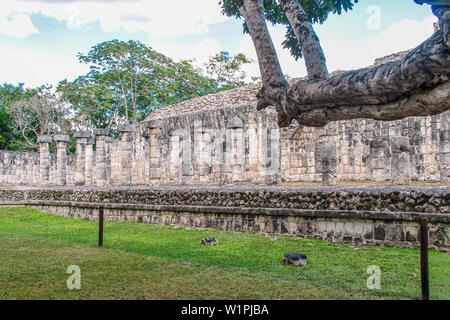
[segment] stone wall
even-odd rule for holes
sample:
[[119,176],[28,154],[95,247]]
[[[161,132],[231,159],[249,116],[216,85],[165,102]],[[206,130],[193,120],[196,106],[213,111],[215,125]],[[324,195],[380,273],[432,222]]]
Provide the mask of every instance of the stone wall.
[[449,152],[450,144],[448,136],[449,128],[450,112],[446,112],[439,115],[424,117],[413,117],[395,121],[357,120],[333,122],[323,128],[299,127],[292,126],[288,129],[282,131],[281,147],[282,161],[282,175],[283,181],[301,181],[306,182],[321,181],[321,172],[316,172],[317,165],[316,148],[321,142],[330,141],[335,143],[337,151],[337,176],[339,181],[368,181],[383,182],[391,179],[392,152],[392,137],[405,137],[407,141],[407,151],[410,163],[409,168],[410,179],[421,181],[449,181]]
[[[46,152],[36,153],[5,151],[0,151],[0,185],[22,185],[35,186],[39,185],[43,186],[48,185],[74,185],[75,164],[76,160],[75,156],[65,155],[65,145],[63,150],[60,149],[59,157],[60,161],[58,163],[58,155],[49,153],[47,148]],[[46,159],[43,161],[44,154]]]
[[[40,153],[0,152],[0,185],[69,185],[93,185],[97,186],[199,184],[277,184],[281,182],[323,182],[328,186],[345,181],[367,181],[382,182],[391,181],[395,184],[407,184],[412,180],[450,182],[450,168],[449,112],[430,117],[412,118],[389,122],[370,120],[339,121],[320,128],[304,127],[293,124],[288,128],[278,129],[277,116],[273,110],[256,111],[255,106],[251,104],[237,107],[228,107],[170,115],[165,118],[150,118],[136,126],[123,126],[119,128],[119,139],[111,139],[109,130],[104,129],[96,130],[95,141],[89,132],[76,132],[76,155],[66,155],[67,136],[40,137]],[[50,142],[58,145],[56,154],[49,154]],[[325,145],[329,146],[324,152],[320,151]]]
[[[269,185],[284,182],[322,182],[325,186],[347,181],[369,181],[408,185],[412,180],[450,182],[450,112],[428,117],[415,117],[387,122],[363,119],[333,122],[322,128],[304,127],[294,122],[290,127],[280,129],[277,124],[277,115],[272,106],[260,112],[256,110],[256,94],[261,85],[251,85],[196,98],[154,111],[143,121],[134,126],[124,124],[118,128],[118,139],[113,139],[109,130],[100,128],[93,133],[81,131],[73,134],[76,140],[76,155],[68,156],[66,150],[69,137],[64,135],[46,136],[39,137],[39,154],[25,154],[2,151],[0,159],[0,185],[72,185],[96,186],[202,184],[226,185],[231,184],[258,184]],[[394,58],[388,57],[377,62],[381,64]],[[56,149],[56,154],[50,154],[50,149]],[[406,53],[400,53],[393,57],[398,58]],[[50,144],[55,144],[55,148],[50,148]]]
[[0,151],[0,185],[29,185],[38,184],[40,180],[39,173],[39,153],[26,153],[7,151]]
[[164,225],[182,225],[193,228],[210,228],[233,231],[287,235],[357,245],[397,246],[411,248],[419,247],[418,232],[418,219],[426,218],[429,223],[429,240],[430,248],[442,251],[450,252],[450,187],[420,188],[392,188],[382,187],[360,188],[298,188],[190,187],[152,187],[137,189],[123,188],[93,189],[67,189],[0,190],[0,205],[25,205],[40,211],[68,217],[97,220],[99,205],[105,206],[106,221],[132,221]]

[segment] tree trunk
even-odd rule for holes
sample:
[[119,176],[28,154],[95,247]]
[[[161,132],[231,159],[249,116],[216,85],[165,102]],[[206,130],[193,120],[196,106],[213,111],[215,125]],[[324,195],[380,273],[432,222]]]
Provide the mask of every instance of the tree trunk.
[[278,0],[292,27],[298,41],[305,63],[309,79],[328,79],[329,77],[325,57],[319,39],[314,30],[306,14],[300,4],[297,0]]
[[310,79],[298,82],[290,86],[277,85],[284,79],[274,50],[268,50],[270,46],[260,42],[268,42],[273,46],[265,24],[262,0],[244,0],[244,13],[258,56],[263,83],[263,87],[258,94],[258,110],[273,104],[279,114],[278,120],[280,127],[287,126],[294,119],[307,126],[322,126],[331,121],[361,118],[371,118],[381,120],[393,120],[411,116],[433,115],[450,109],[450,50],[449,45],[450,5],[433,6],[433,12],[439,17],[441,29],[402,59],[375,67],[346,72],[328,79],[320,80]]
[[277,95],[284,92],[289,86],[282,72],[276,52],[264,19],[264,9],[262,0],[244,0],[244,4],[240,11],[242,16],[246,18],[247,23],[253,43],[256,49],[257,56],[263,84],[262,88],[258,94],[258,109],[264,108],[270,105],[277,104],[282,97]]

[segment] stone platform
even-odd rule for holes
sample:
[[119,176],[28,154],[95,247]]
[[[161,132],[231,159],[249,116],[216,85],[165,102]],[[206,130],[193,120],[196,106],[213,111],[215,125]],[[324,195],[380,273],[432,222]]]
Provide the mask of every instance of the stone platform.
[[418,248],[418,221],[422,218],[428,219],[430,234],[430,248],[442,251],[450,252],[450,187],[331,187],[303,188],[259,187],[187,186],[141,187],[134,186],[130,188],[76,188],[11,188],[0,191],[0,205],[23,205],[45,212],[69,217],[96,220],[98,216],[98,209],[100,205],[105,207],[105,220],[132,221],[164,225],[183,225],[193,228],[211,228],[223,230],[284,235],[358,245],[394,246],[412,248]]

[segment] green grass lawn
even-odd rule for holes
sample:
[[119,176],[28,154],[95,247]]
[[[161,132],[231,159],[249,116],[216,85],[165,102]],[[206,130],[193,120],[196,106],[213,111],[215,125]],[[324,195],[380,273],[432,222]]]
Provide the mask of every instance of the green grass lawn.
[[[44,214],[27,208],[16,207],[12,208],[0,208],[0,299],[416,299],[420,297],[419,250],[367,247],[356,250],[352,247],[320,241],[208,230],[187,230],[180,228],[165,227],[129,222],[105,222],[104,248],[96,248],[98,223]],[[450,254],[429,251],[431,298],[436,299],[450,299]],[[283,255],[289,252],[306,253],[309,264],[301,268],[280,265]],[[381,290],[369,290],[366,286],[367,275],[366,270],[371,264],[381,267]],[[81,290],[66,289],[67,269],[69,265],[78,265],[81,270]],[[200,246],[201,238],[214,235],[221,241],[219,246]]]

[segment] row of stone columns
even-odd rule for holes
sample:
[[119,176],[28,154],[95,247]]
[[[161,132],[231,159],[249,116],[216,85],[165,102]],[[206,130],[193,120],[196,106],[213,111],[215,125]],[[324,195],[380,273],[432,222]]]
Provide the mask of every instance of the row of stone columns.
[[[94,185],[102,187],[108,184],[107,147],[109,136],[109,129],[98,129],[95,131],[96,141],[95,156],[93,150],[94,140],[88,131],[75,132],[74,136],[76,140],[76,155],[74,181],[76,185]],[[400,136],[390,137],[390,177],[393,185],[408,185],[411,181],[411,163],[408,137]],[[317,141],[315,148],[316,170],[322,177],[322,184],[328,186],[338,185],[338,154],[335,141]],[[161,180],[161,148],[160,144],[163,122],[159,120],[150,121],[147,139],[149,143],[149,184],[156,184]],[[124,185],[132,184],[132,143],[134,127],[126,125],[119,128],[120,136],[119,146],[120,158],[120,183]],[[373,181],[381,182],[386,180],[387,168],[386,142],[374,140],[370,142],[370,165],[372,172]],[[54,184],[62,186],[66,184],[66,177],[67,163],[66,148],[70,137],[66,135],[55,135],[53,139],[56,143],[56,172]],[[450,181],[450,155],[449,130],[440,130],[440,150],[439,154],[441,181],[446,182]],[[43,184],[50,184],[50,155],[49,144],[53,138],[49,136],[40,136],[38,140],[40,147],[40,179]],[[235,162],[228,159],[229,155],[234,154],[231,150],[225,150],[224,157],[229,166],[230,176],[235,171],[231,164]],[[193,175],[193,168],[187,168],[188,163],[182,163],[182,175]],[[235,124],[231,129],[239,137],[239,127]],[[225,173],[225,164],[221,168],[221,174]],[[233,149],[234,135],[229,148]],[[209,161],[205,159],[198,159],[200,163]],[[189,157],[189,153],[185,153],[184,157]],[[95,162],[95,172],[92,171]]]
[[[407,185],[411,183],[411,167],[409,137],[404,136],[394,136],[390,138],[390,176],[392,185]],[[337,175],[337,153],[335,141],[320,141],[315,144],[316,172],[322,175],[322,185],[327,186],[336,186],[338,182]],[[387,166],[387,156],[385,153],[386,146],[384,141],[374,140],[370,142],[370,164],[373,180],[377,182],[382,182],[386,180]],[[439,155],[441,182],[450,182],[450,137],[449,130],[440,130],[440,146]]]
[[[88,170],[92,171],[92,170],[91,166],[87,165],[88,161],[91,161],[88,163],[92,163],[92,147],[94,142],[89,131],[85,131],[74,132],[74,136],[76,140],[76,152],[75,173],[74,177],[75,185],[85,185],[88,177],[92,178],[92,172],[88,174]],[[88,158],[88,150],[90,146],[91,152]]]
[[[75,185],[89,185],[93,184],[97,186],[102,187],[107,184],[107,145],[109,134],[109,129],[96,129],[95,134],[96,142],[95,155],[93,149],[94,141],[89,131],[80,131],[73,133],[76,140],[76,154],[74,178]],[[66,186],[67,144],[70,140],[68,135],[55,135],[53,138],[56,144],[56,177],[53,183],[59,186]],[[123,184],[131,184],[131,151],[130,134],[134,129],[130,126],[124,126],[119,129],[121,133],[121,141],[120,146],[123,160],[121,175],[122,173]],[[50,180],[50,143],[52,140],[52,136],[40,136],[38,139],[40,150],[40,180],[42,184],[53,184]],[[95,172],[93,172],[93,166],[95,162]]]
[[[66,150],[67,144],[70,140],[68,135],[55,135],[53,139],[56,144],[56,185],[61,186],[66,185]],[[50,136],[38,136],[38,141],[40,148],[40,179],[44,184],[49,183],[50,177],[50,143],[52,139]]]

